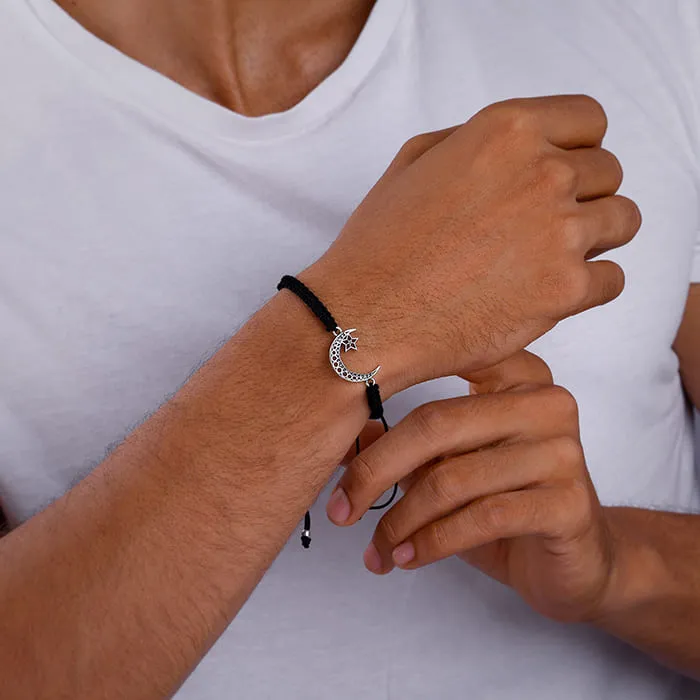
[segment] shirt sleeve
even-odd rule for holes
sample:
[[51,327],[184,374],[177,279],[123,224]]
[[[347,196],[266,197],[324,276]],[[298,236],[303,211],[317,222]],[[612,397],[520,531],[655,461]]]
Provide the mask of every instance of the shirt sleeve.
[[699,232],[695,243],[693,261],[691,271],[691,283],[700,283],[700,232]]

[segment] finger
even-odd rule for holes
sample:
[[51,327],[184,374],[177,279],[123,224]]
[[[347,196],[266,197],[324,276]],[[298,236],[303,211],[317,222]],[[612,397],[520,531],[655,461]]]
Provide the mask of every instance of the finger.
[[386,490],[423,465],[439,457],[447,457],[508,441],[545,439],[561,433],[564,420],[572,434],[577,434],[578,422],[576,402],[566,389],[552,386],[527,391],[463,397],[428,403],[414,410],[386,434],[352,460],[338,484],[327,509],[328,517],[337,525],[350,525],[357,521]]
[[[525,536],[539,536],[553,539],[573,539],[585,532],[591,517],[593,505],[586,483],[582,481],[568,487],[546,487],[503,493],[481,499],[437,521],[431,523],[414,534],[392,552],[393,563],[403,569],[415,569],[454,555],[501,540]],[[365,555],[365,564],[377,563],[373,550],[369,548]]]
[[572,437],[564,436],[543,441],[504,446],[460,456],[438,463],[421,475],[397,504],[384,514],[375,531],[373,541],[382,562],[382,570],[389,570],[393,566],[392,551],[417,531],[480,498],[543,484],[574,479],[585,473],[585,462],[580,442]]
[[[546,363],[539,357],[525,350],[522,350],[498,364],[489,368],[458,374],[470,382],[470,394],[475,395],[509,391],[522,391],[553,384],[553,378],[550,370]],[[405,492],[426,467],[432,466],[432,461],[426,464],[399,481],[401,489]]]
[[525,350],[522,350],[504,361],[490,368],[470,372],[461,376],[470,382],[472,394],[484,394],[509,391],[523,387],[530,387],[534,385],[551,385],[553,381],[551,372],[547,364],[539,357]]
[[544,136],[554,145],[568,149],[597,146],[601,144],[607,130],[608,123],[606,114],[601,104],[592,97],[585,95],[558,95],[549,97],[535,98],[534,102],[543,130]]
[[[358,437],[360,450],[366,449],[385,433],[383,426],[379,421],[373,420],[369,420],[366,424]],[[353,443],[341,461],[341,466],[348,466],[357,453],[356,442]]]
[[557,95],[550,96],[509,100],[492,105],[481,112],[485,115],[499,113],[507,120],[517,123],[533,123],[550,143],[561,148],[567,149],[600,146],[607,129],[607,117],[601,105],[594,99],[585,95]]
[[617,158],[610,152],[602,148],[592,147],[572,150],[567,152],[565,157],[576,173],[576,193],[578,201],[585,201],[615,194],[621,185],[623,178],[622,168]]
[[581,304],[574,308],[573,315],[594,307],[608,303],[616,298],[622,293],[625,283],[625,277],[624,272],[620,266],[612,261],[604,260],[585,263],[589,279],[587,292]]
[[582,203],[578,207],[578,213],[575,219],[575,223],[568,232],[574,239],[586,252],[593,251],[598,253],[622,246],[630,242],[639,230],[642,222],[640,210],[634,201],[622,195],[614,195]]

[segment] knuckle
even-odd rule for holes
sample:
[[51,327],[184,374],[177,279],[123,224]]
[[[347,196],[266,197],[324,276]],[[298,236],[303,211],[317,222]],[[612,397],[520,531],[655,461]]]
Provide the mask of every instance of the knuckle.
[[577,266],[561,264],[543,274],[541,282],[542,288],[542,296],[547,304],[558,318],[570,314],[583,306],[589,297],[591,280],[585,266]]
[[572,493],[572,501],[571,510],[573,514],[573,523],[579,531],[585,528],[591,521],[593,517],[593,502],[588,488],[584,480],[579,478],[574,480],[571,491]]
[[347,471],[344,485],[347,492],[351,492],[355,493],[363,491],[369,488],[375,480],[375,474],[376,470],[372,459],[367,456],[365,450],[352,459]]
[[569,311],[577,309],[586,302],[590,291],[590,278],[584,266],[577,266],[562,273],[560,284],[560,300],[563,305],[564,310]]
[[503,123],[507,131],[513,134],[531,134],[537,131],[538,125],[538,121],[534,113],[522,104],[518,103],[511,103],[502,115]]
[[499,533],[505,531],[512,516],[510,504],[506,496],[495,496],[487,500],[482,501],[467,509],[467,511],[470,515],[474,526],[481,535],[486,539],[490,538]]
[[542,413],[544,398],[546,395],[546,389],[532,386],[514,393],[509,398],[509,403],[501,402],[504,411],[508,411],[513,417],[518,417],[528,419],[535,415]]
[[450,533],[444,521],[437,521],[430,526],[429,537],[437,551],[438,552],[448,551],[450,544]]
[[566,423],[569,424],[573,422],[577,424],[579,415],[577,402],[574,396],[564,387],[557,385],[552,385],[542,389],[546,402],[552,413]]
[[493,124],[501,134],[519,135],[524,134],[533,134],[538,131],[539,123],[536,114],[529,108],[523,100],[517,99],[512,99],[495,103],[485,108],[481,111]]
[[430,445],[441,441],[445,434],[449,434],[449,426],[446,425],[448,421],[446,413],[441,402],[436,401],[423,404],[414,410],[410,415],[412,426]]
[[586,530],[592,518],[593,510],[591,498],[584,482],[579,479],[575,479],[571,483],[570,487],[561,495],[556,508],[552,514],[551,525],[551,531],[553,535],[561,537],[574,537]]
[[537,178],[540,185],[550,190],[567,193],[573,192],[576,187],[578,179],[578,175],[575,167],[564,158],[550,155],[540,159],[537,168]]
[[411,163],[417,159],[425,150],[427,137],[425,134],[419,134],[410,138],[403,144],[398,153],[395,160],[405,163]]
[[585,224],[581,217],[574,213],[568,213],[563,216],[560,226],[561,237],[567,249],[574,251],[579,251],[586,242],[586,235]]
[[424,476],[421,489],[424,493],[426,500],[434,506],[442,506],[453,503],[455,499],[455,490],[450,478],[446,470],[434,468]]
[[574,520],[570,503],[571,499],[565,498],[561,498],[557,504],[551,507],[543,529],[546,535],[558,538],[568,538],[575,529]]
[[402,541],[392,510],[385,514],[377,525],[376,533],[379,538],[393,548],[402,542]]
[[582,446],[578,440],[570,436],[560,436],[549,441],[548,449],[552,457],[556,464],[560,469],[564,469],[568,472],[573,471],[578,472],[584,461],[584,456]]

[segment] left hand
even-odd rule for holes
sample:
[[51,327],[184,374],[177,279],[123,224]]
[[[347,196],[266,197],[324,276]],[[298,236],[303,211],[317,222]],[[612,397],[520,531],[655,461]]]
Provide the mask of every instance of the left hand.
[[553,385],[548,366],[539,358],[525,350],[493,368],[469,374],[473,395],[428,403],[418,408],[351,461],[329,502],[328,515],[335,524],[350,525],[356,522],[392,483],[399,481],[406,494],[381,518],[364,558],[368,570],[385,575],[395,567],[412,570],[454,555],[514,589],[537,611],[559,621],[589,621],[601,614],[615,569],[615,540],[588,473],[580,440],[576,400],[564,389]]

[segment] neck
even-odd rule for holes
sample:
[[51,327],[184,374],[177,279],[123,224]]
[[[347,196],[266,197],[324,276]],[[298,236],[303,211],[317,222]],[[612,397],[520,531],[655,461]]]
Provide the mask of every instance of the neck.
[[356,40],[374,4],[374,0],[118,0],[55,0],[88,30],[132,58],[154,69],[191,90],[234,111],[251,116],[286,110],[298,102],[341,64]]

